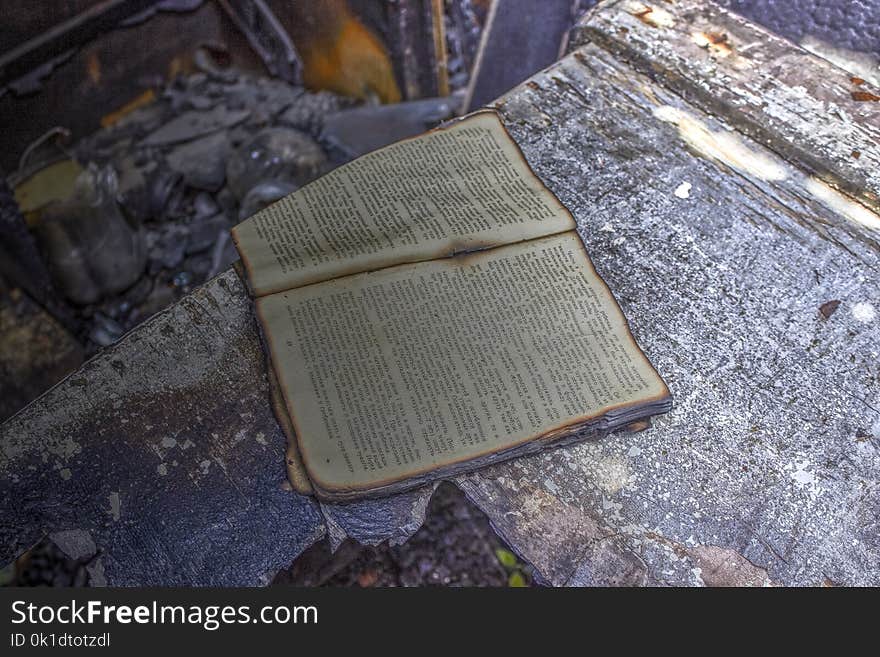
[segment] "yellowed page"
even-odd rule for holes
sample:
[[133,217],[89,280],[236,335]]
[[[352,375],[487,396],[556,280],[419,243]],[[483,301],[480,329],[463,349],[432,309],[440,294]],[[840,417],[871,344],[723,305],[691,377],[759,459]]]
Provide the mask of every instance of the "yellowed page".
[[446,127],[375,151],[341,167],[254,215],[233,230],[233,237],[245,263],[253,291],[258,296],[358,272],[442,257],[458,252],[506,244],[562,232],[574,228],[572,216],[534,174],[495,112],[482,111]]
[[270,397],[272,409],[278,423],[286,437],[287,443],[285,458],[286,467],[289,481],[292,486],[297,492],[310,495],[314,492],[299,453],[299,449],[293,427],[280,386],[274,372],[274,367],[268,362],[267,373],[269,381]]
[[263,297],[256,301],[308,474],[321,490],[336,491],[367,489],[515,445],[598,416],[611,409],[668,397],[667,388],[634,342],[619,308],[590,262],[575,231],[468,255],[360,274]]

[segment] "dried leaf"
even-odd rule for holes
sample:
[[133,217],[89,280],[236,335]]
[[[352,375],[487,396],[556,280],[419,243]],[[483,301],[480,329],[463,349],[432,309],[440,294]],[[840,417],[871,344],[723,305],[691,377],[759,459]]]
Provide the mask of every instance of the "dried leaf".
[[880,101],[880,96],[866,91],[852,91],[851,94],[852,99],[856,101],[870,101],[875,102]]
[[521,571],[518,570],[511,573],[508,579],[508,587],[527,587],[528,585],[527,581]]
[[502,548],[496,548],[495,553],[500,564],[505,568],[509,570],[517,567],[518,563],[516,556],[511,552]]
[[836,300],[831,300],[824,303],[820,306],[819,311],[822,316],[825,320],[829,319],[837,310],[841,302],[842,301]]

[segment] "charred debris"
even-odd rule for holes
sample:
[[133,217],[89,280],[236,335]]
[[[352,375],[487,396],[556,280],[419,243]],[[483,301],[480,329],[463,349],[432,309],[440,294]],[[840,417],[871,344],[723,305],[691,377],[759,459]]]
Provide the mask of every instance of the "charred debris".
[[[385,104],[374,94],[353,95],[305,89],[297,53],[263,3],[256,2],[226,7],[264,63],[269,74],[237,69],[224,46],[209,42],[195,50],[190,71],[151,88],[128,106],[102,117],[100,129],[77,140],[65,126],[65,114],[78,111],[76,98],[57,117],[58,124],[26,147],[4,181],[4,240],[3,295],[19,297],[22,290],[68,332],[86,358],[119,339],[124,333],[229,266],[237,257],[228,230],[241,220],[351,158],[430,127],[454,115],[466,77],[466,42],[474,45],[474,15],[465,2],[445,18],[452,57],[447,63],[454,73],[452,95]],[[2,95],[39,93],[41,82],[59,62],[58,55],[46,52],[52,63],[3,87]],[[203,3],[164,3],[124,19],[124,23],[148,20],[155,11],[190,11]],[[100,25],[72,25],[71,37],[95,36]],[[64,75],[63,66],[51,75]]]

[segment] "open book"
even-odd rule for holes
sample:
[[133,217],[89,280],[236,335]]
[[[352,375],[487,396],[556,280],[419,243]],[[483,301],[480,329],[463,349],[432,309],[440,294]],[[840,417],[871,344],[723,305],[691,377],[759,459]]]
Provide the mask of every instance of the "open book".
[[288,436],[288,473],[296,489],[336,501],[390,493],[571,440],[595,437],[670,408],[670,391],[634,341],[618,305],[588,259],[571,214],[537,178],[494,111],[480,111],[444,127],[375,151],[339,168],[254,215],[234,229],[233,236],[243,261],[269,353],[276,413]]

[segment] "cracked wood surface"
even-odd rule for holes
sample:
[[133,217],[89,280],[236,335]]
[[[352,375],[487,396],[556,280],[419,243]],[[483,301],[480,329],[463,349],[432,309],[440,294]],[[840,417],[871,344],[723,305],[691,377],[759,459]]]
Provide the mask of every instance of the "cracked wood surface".
[[880,101],[880,91],[865,82],[855,84],[851,74],[707,0],[681,0],[647,3],[634,0],[614,0],[600,4],[574,30],[571,41],[573,48],[591,42],[598,43],[622,60],[655,78],[693,104],[721,116],[739,130],[819,175],[826,181],[860,198],[875,210],[880,209]]
[[[879,584],[880,572],[880,396],[877,385],[880,301],[877,214],[835,191],[831,164],[823,171],[797,155],[803,151],[830,158],[805,138],[828,128],[825,115],[803,115],[816,129],[778,130],[771,150],[746,136],[750,120],[735,103],[711,108],[681,89],[701,84],[699,59],[675,81],[622,55],[609,37],[592,38],[616,20],[642,22],[618,2],[605,4],[586,19],[593,35],[566,58],[504,96],[495,105],[534,169],[572,211],[594,263],[619,300],[637,339],[672,388],[676,407],[644,433],[627,433],[510,462],[454,479],[522,558],[535,566],[540,578],[551,584]],[[230,270],[129,335],[2,426],[3,525],[0,545],[6,558],[48,531],[70,550],[99,551],[108,583],[254,583],[263,581],[326,531],[335,543],[348,535],[368,543],[403,540],[420,525],[432,488],[350,505],[317,505],[283,487],[283,437],[271,415],[262,357],[245,288]],[[867,181],[863,201],[872,194],[870,157],[861,157],[852,171],[836,168],[838,180]],[[662,3],[674,21],[699,20],[701,3]],[[826,71],[826,65],[796,50],[805,81]],[[659,30],[642,38],[682,44],[691,30]],[[876,115],[849,113],[860,130],[877,131]],[[831,299],[842,302],[826,320],[818,308]],[[647,45],[641,54],[648,59],[672,46]],[[783,75],[757,63],[761,75]],[[732,76],[730,94],[745,83]]]
[[[880,543],[877,532],[880,429],[877,346],[880,337],[877,233],[837,212],[814,179],[766,149],[730,131],[665,88],[632,70],[595,44],[587,44],[500,101],[497,106],[538,173],[573,212],[591,257],[619,300],[640,344],[671,387],[676,407],[643,434],[618,433],[598,442],[553,451],[460,478],[458,483],[490,517],[501,534],[553,584],[681,584],[761,582],[787,584],[877,584]],[[842,301],[836,313],[823,320],[818,306],[834,298]],[[674,193],[684,181],[691,185],[686,199]]]

